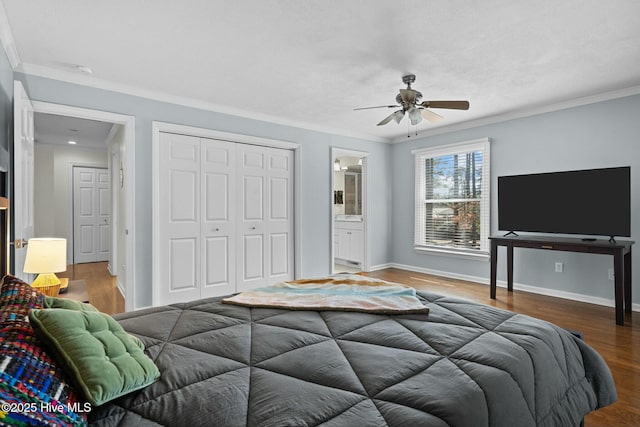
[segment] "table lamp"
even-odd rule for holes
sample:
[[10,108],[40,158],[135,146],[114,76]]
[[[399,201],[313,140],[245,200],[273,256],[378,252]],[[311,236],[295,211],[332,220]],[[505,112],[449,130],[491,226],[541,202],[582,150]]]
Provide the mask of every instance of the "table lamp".
[[45,290],[52,288],[56,289],[53,292],[56,296],[60,287],[60,280],[54,273],[66,271],[66,239],[62,238],[33,238],[28,240],[27,250],[23,270],[26,273],[37,273],[38,275],[31,286]]

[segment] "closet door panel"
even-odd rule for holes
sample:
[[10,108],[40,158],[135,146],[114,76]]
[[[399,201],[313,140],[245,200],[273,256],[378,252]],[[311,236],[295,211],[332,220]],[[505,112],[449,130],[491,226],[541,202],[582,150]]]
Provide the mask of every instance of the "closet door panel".
[[202,251],[204,259],[202,268],[204,281],[202,285],[201,298],[235,293],[236,238],[235,234],[236,214],[236,144],[230,142],[201,138],[201,149],[200,164],[202,175],[202,214],[201,235],[203,239]]
[[269,264],[270,268],[267,275],[267,282],[271,284],[280,281],[292,280],[294,276],[293,271],[293,181],[293,155],[292,151],[267,148],[268,162],[268,213],[267,225],[270,244],[269,253],[270,259]]
[[266,233],[266,212],[267,192],[266,181],[267,176],[266,163],[266,153],[263,147],[237,144],[238,162],[237,180],[241,183],[240,191],[237,199],[238,207],[240,211],[240,222],[237,227],[240,244],[237,261],[238,265],[237,292],[266,285],[267,281],[265,273],[268,269],[268,243]]
[[259,176],[248,175],[243,177],[243,195],[244,195],[242,203],[243,211],[243,221],[245,224],[253,221],[262,222],[264,219],[264,176]]
[[238,173],[243,184],[239,202],[243,210],[242,222],[239,226],[243,247],[239,253],[238,262],[242,267],[238,279],[238,291],[272,284],[279,281],[293,279],[293,187],[292,152],[274,148],[238,145],[240,159]]
[[170,275],[169,292],[194,291],[198,286],[196,271],[197,247],[197,238],[172,238],[169,243],[170,247],[170,254],[172,261],[170,268]]
[[270,277],[285,276],[282,280],[290,280],[288,276],[290,267],[289,266],[289,233],[284,233],[280,234],[272,233],[270,236],[270,251],[271,255],[270,272]]
[[160,206],[165,207],[159,211],[159,247],[160,277],[158,303],[165,304],[188,301],[200,298],[202,273],[201,268],[202,260],[200,224],[201,219],[200,208],[201,203],[200,142],[198,138],[161,132],[159,151],[160,183]]
[[251,235],[245,235],[243,241],[244,257],[245,261],[244,264],[242,280],[246,288],[249,288],[261,285],[264,278],[264,239],[262,234],[253,234]]
[[220,289],[230,286],[230,271],[229,254],[230,239],[226,236],[220,237],[210,237],[205,239],[205,250],[204,255],[206,268],[205,269],[205,293],[218,294],[219,290],[221,294],[228,293],[233,293],[234,288],[226,292]]

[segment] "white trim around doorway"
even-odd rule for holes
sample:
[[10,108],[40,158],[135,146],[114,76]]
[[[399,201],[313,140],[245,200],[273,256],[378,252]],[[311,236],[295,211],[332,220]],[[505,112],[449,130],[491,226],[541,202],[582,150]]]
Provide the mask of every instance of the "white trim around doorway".
[[335,147],[331,147],[331,156],[330,169],[331,167],[330,180],[329,211],[330,217],[330,265],[329,270],[332,274],[335,273],[334,268],[334,234],[335,220],[333,212],[334,170],[334,163],[337,158],[346,156],[362,158],[363,198],[363,219],[364,243],[363,262],[360,269],[365,272],[370,272],[370,250],[369,246],[370,238],[370,214],[371,210],[370,201],[371,200],[368,165],[368,157],[370,153],[366,152]]
[[292,142],[265,138],[242,134],[231,133],[209,129],[163,122],[153,121],[152,126],[152,240],[154,243],[152,249],[152,282],[154,286],[152,300],[155,307],[158,296],[156,291],[155,284],[160,283],[159,252],[157,245],[159,233],[159,213],[161,208],[159,204],[160,196],[160,189],[158,184],[160,180],[160,172],[159,168],[160,156],[158,147],[160,142],[160,133],[165,132],[226,141],[260,146],[292,150],[294,158],[294,250],[294,275],[296,279],[300,278],[301,264],[300,250],[301,234],[300,216],[301,212],[301,199],[300,144]]
[[127,225],[126,254],[126,265],[124,281],[125,301],[125,311],[130,311],[136,309],[135,286],[136,263],[135,248],[135,151],[135,117],[131,116],[103,111],[46,102],[38,101],[32,101],[34,112],[58,115],[63,116],[114,123],[124,125],[126,162],[124,166],[124,186],[127,209],[125,221]]

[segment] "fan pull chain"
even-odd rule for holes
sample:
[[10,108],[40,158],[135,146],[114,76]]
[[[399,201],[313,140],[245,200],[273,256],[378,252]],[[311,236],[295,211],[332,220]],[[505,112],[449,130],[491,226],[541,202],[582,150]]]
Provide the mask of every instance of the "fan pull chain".
[[[410,138],[411,136],[410,126],[410,122],[408,122],[407,125],[407,138]],[[418,126],[416,123],[415,128],[415,136],[418,136],[417,128]]]

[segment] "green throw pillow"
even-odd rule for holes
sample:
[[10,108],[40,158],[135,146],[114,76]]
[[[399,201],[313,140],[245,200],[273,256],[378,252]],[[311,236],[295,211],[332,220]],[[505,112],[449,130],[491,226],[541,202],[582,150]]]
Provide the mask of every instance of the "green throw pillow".
[[56,298],[58,297],[44,296],[44,308],[58,308],[70,310],[83,311],[89,311],[98,312],[97,308],[90,304],[77,301],[66,298]]
[[89,402],[97,406],[131,392],[145,387],[154,382],[161,375],[152,360],[143,353],[144,345],[138,338],[128,334],[117,321],[107,314],[95,311],[49,308],[32,310],[29,314],[30,321],[37,334],[49,344],[61,363],[64,363]]

